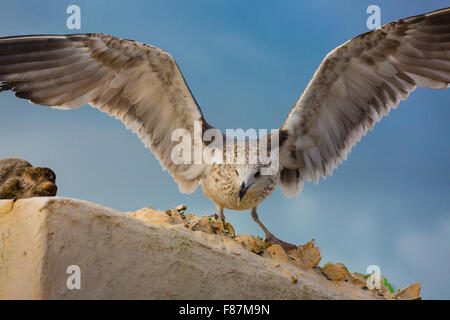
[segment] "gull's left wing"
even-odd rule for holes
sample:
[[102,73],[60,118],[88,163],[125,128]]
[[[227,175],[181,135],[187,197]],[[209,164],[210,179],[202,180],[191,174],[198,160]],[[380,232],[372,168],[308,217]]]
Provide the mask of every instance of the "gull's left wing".
[[353,146],[357,142],[384,116],[418,86],[435,89],[443,89],[448,87],[450,82],[450,8],[440,10],[400,20],[387,24],[376,30],[360,35],[330,52],[323,61],[305,90],[294,106],[280,129],[280,156],[281,178],[280,183],[283,193],[287,196],[297,195],[301,192],[304,180],[318,182],[320,176],[327,177],[345,159]]

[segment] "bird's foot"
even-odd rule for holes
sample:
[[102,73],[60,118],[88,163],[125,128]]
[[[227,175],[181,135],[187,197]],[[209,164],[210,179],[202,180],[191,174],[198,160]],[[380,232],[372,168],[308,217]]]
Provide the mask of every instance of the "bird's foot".
[[216,219],[218,219],[219,216],[218,215],[214,213],[214,214],[209,215],[208,217]]
[[277,238],[272,234],[268,234],[270,235],[267,235],[265,241],[273,244],[277,244],[281,246],[286,252],[290,250],[298,248],[297,247],[297,246],[293,244],[285,242]]
[[224,215],[222,214],[218,215],[214,213],[214,214],[209,215],[208,217],[213,218],[217,220],[220,218],[224,224],[226,221],[226,219]]

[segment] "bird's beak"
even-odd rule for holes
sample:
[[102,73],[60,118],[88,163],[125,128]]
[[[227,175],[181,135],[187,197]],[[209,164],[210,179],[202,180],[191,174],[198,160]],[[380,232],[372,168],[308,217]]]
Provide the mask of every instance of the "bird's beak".
[[242,182],[238,195],[238,200],[237,202],[239,206],[240,204],[242,199],[247,192],[249,187],[245,185],[245,182]]

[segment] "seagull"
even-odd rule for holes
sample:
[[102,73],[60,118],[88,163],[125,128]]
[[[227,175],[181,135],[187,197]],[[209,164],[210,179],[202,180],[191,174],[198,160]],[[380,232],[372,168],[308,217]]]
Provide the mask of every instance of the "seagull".
[[[195,142],[196,122],[201,134],[216,129],[206,121],[177,64],[170,54],[157,47],[104,34],[39,35],[0,37],[0,91],[13,90],[16,96],[36,104],[59,109],[70,110],[88,104],[122,121],[152,152],[177,183],[181,192],[192,194],[200,184],[205,196],[214,202],[221,219],[225,222],[224,209],[239,210],[251,210],[252,219],[263,229],[267,241],[281,245],[286,251],[296,246],[276,238],[258,219],[257,207],[279,186],[286,197],[299,196],[306,180],[318,183],[320,177],[325,178],[344,161],[354,145],[378,122],[419,86],[434,89],[448,89],[450,81],[450,7],[392,22],[372,31],[359,35],[331,51],[323,60],[304,91],[279,129],[264,136],[270,144],[257,144],[256,150],[250,148],[251,140],[244,141],[244,155],[238,154],[236,145],[224,144],[222,156],[237,154],[235,162],[174,161],[172,152],[180,142],[171,138],[174,130],[183,130],[194,145],[211,150],[211,141]],[[257,157],[264,152],[277,156],[277,169],[271,173],[263,172],[268,166]]]

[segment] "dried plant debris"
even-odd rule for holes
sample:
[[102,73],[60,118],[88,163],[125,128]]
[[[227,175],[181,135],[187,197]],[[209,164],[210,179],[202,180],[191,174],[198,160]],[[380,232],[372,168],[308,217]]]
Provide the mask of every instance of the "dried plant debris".
[[[174,209],[160,210],[156,210],[151,207],[142,209],[135,212],[127,213],[136,218],[156,224],[167,225],[182,225],[192,231],[218,235],[233,239],[245,249],[254,254],[257,254],[265,258],[273,260],[273,268],[280,268],[281,264],[286,267],[290,266],[294,266],[304,271],[308,272],[313,269],[327,279],[336,282],[344,282],[363,290],[367,290],[375,296],[382,297],[386,299],[420,299],[420,284],[416,283],[400,291],[390,284],[386,277],[380,276],[380,283],[375,289],[369,290],[367,280],[370,275],[354,272],[350,272],[343,263],[336,263],[328,262],[322,267],[318,266],[321,260],[321,249],[315,245],[315,240],[313,239],[307,243],[286,251],[279,245],[263,241],[260,237],[256,237],[251,235],[241,235],[235,236],[235,232],[233,227],[229,222],[223,221],[217,214],[197,216],[192,213],[186,213],[187,207],[184,205],[178,205]],[[294,285],[298,280],[294,274],[286,268],[282,268],[283,272],[290,278]]]
[[289,263],[291,258],[290,258],[286,252],[280,245],[276,244],[272,245],[265,250],[264,256],[269,257],[273,259],[281,262],[285,262]]
[[[183,205],[180,205],[176,207],[171,211],[171,216],[175,221],[177,223],[186,225],[187,221],[186,220],[185,210],[187,209],[187,206]],[[167,209],[166,212],[168,211]]]
[[399,291],[395,294],[395,298],[401,300],[419,300],[421,299],[420,295],[421,287],[419,283],[415,283]]
[[199,217],[189,215],[188,219],[188,228],[194,231],[202,231],[208,233],[225,235],[225,236],[233,238],[235,235],[234,229],[230,223],[225,221],[225,222],[219,217],[215,215],[211,216],[207,216],[203,215]]
[[209,216],[203,215],[199,217],[192,213],[186,214],[187,205],[180,205],[172,209],[167,209],[164,211],[160,210],[156,210],[150,207],[148,208],[141,209],[135,212],[127,213],[134,217],[149,222],[159,224],[168,224],[175,225],[180,224],[194,231],[201,231],[207,233],[224,235],[228,237],[234,238],[235,234],[233,226],[228,222],[224,222],[217,215]]
[[325,276],[329,279],[335,281],[341,281],[349,277],[350,274],[344,264],[340,263],[332,264],[334,263],[328,262],[324,267],[320,268],[320,269]]
[[320,253],[320,249],[317,247],[315,247],[315,242],[313,238],[311,241],[306,244],[302,246],[298,246],[297,249],[296,255],[298,258],[306,268],[315,268],[319,263],[321,259]]
[[243,247],[257,254],[261,254],[266,248],[270,246],[270,244],[265,242],[261,239],[257,237],[255,237],[251,235],[239,235],[234,238],[234,240],[241,244]]
[[363,274],[355,272],[349,274],[349,279],[348,277],[349,282],[353,284],[362,288],[366,288],[367,286],[367,276]]

